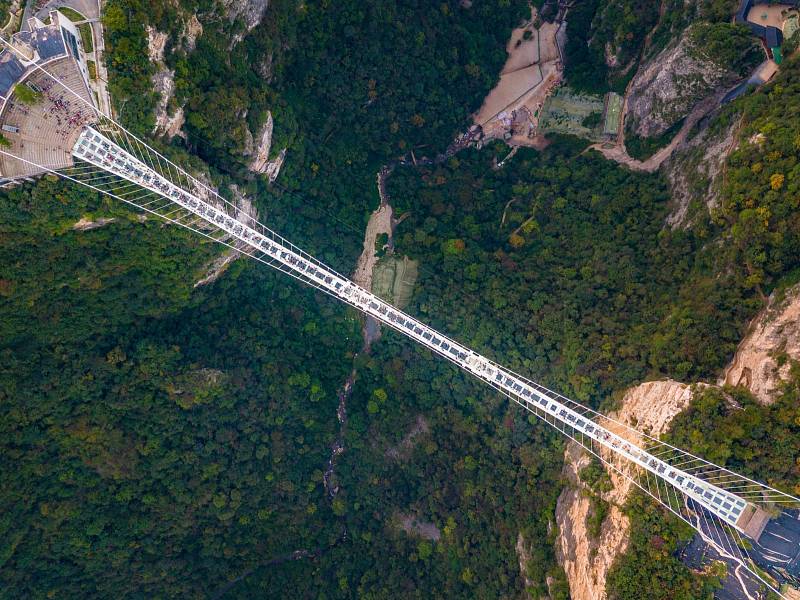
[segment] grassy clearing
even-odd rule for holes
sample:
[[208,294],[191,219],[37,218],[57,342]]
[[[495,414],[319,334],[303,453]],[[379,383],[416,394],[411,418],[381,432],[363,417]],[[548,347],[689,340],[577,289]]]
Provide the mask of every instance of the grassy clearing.
[[377,295],[391,302],[401,308],[407,306],[411,297],[418,274],[418,262],[405,257],[390,256],[382,258],[376,265],[373,272],[373,280],[372,291]]
[[94,51],[93,44],[93,38],[91,24],[86,23],[79,26],[78,27],[81,37],[82,44],[85,52],[89,53]]
[[86,20],[86,17],[77,11],[71,8],[67,7],[62,7],[57,9],[72,22],[78,22]]

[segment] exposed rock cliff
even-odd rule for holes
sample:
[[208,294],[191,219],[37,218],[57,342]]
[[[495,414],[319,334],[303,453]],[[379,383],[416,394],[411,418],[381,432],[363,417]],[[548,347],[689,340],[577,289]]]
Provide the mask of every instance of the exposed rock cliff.
[[[206,266],[204,275],[195,283],[193,287],[198,287],[212,283],[218,279],[236,259],[241,256],[240,249],[247,247],[243,243],[232,238],[225,241],[235,246],[227,250]],[[235,199],[235,204],[238,210],[254,219],[258,220],[258,214],[257,210],[250,200],[242,193],[236,185],[231,185],[230,188],[234,195]]]
[[[156,65],[157,69],[152,79],[154,89],[159,95],[159,101],[155,110],[155,120],[154,133],[164,135],[169,138],[182,134],[181,129],[185,121],[183,108],[179,106],[170,111],[170,104],[175,92],[174,75],[174,70],[168,69],[164,62],[164,54],[168,35],[157,30],[151,26],[147,26],[148,42],[148,55],[151,61]],[[197,39],[203,32],[202,25],[195,15],[190,15],[185,21],[182,35],[175,42],[177,46],[189,51],[194,49]]]
[[269,160],[272,143],[272,138],[274,123],[271,112],[268,112],[266,121],[259,132],[257,137],[259,141],[255,149],[253,158],[248,167],[253,173],[266,174],[271,182],[275,180],[285,159],[286,153],[286,148],[282,149],[276,158]]
[[719,65],[700,51],[693,40],[692,26],[639,70],[631,83],[627,99],[626,130],[640,137],[655,137],[664,133],[688,114],[696,103],[721,89],[733,85],[739,74]]
[[169,105],[175,91],[174,76],[174,71],[166,68],[162,68],[153,75],[152,79],[154,90],[159,93],[159,100],[155,110],[155,120],[154,133],[165,135],[168,139],[178,135],[182,135],[181,129],[185,121],[184,112],[182,107],[178,107],[174,110],[173,114],[169,114]]
[[747,387],[759,401],[769,404],[774,400],[781,382],[787,377],[790,366],[787,361],[779,362],[780,354],[795,360],[800,360],[800,285],[795,285],[780,300],[771,295],[768,307],[753,320],[730,365],[719,380],[719,384],[740,385]]
[[[565,453],[564,476],[568,483],[558,500],[556,514],[559,536],[556,542],[556,555],[567,575],[572,600],[598,600],[606,598],[606,577],[617,556],[627,548],[630,525],[629,518],[621,511],[632,486],[629,480],[615,473],[609,473],[614,487],[600,496],[610,505],[597,537],[592,537],[587,524],[592,510],[592,499],[580,477],[580,471],[591,462],[589,456],[576,442],[570,442]],[[668,380],[644,383],[627,391],[618,414],[611,416],[628,425],[647,430],[653,435],[660,435],[668,426],[674,416],[687,407],[691,399],[690,386],[674,381]]]
[[672,205],[666,224],[674,228],[691,225],[690,207],[693,201],[709,210],[716,206],[719,200],[719,175],[723,169],[725,161],[735,145],[738,122],[733,122],[728,126],[714,131],[708,126],[702,127],[698,133],[680,146],[663,166],[665,174],[670,184],[672,199]]
[[241,18],[244,22],[247,31],[251,30],[259,24],[269,4],[269,0],[222,0],[225,11],[231,21]]
[[[620,509],[628,495],[631,483],[619,475],[610,473],[613,489],[602,496],[612,506],[602,525],[599,537],[595,540],[588,534],[587,521],[591,508],[591,499],[581,490],[580,471],[589,461],[588,455],[574,442],[566,450],[564,473],[570,483],[559,497],[556,514],[559,534],[556,544],[557,556],[567,575],[573,600],[606,599],[605,582],[608,571],[615,559],[627,547],[630,522]],[[780,297],[771,296],[769,306],[754,319],[734,358],[720,379],[718,384],[745,385],[761,402],[770,403],[781,381],[787,374],[789,366],[778,361],[781,354],[800,361],[800,283]],[[667,380],[642,384],[627,390],[615,419],[656,436],[665,431],[674,417],[688,406],[691,400],[691,390],[687,384]]]
[[110,218],[102,217],[92,220],[86,217],[82,217],[81,219],[72,225],[72,229],[76,231],[88,231],[102,227],[115,221],[115,218]]

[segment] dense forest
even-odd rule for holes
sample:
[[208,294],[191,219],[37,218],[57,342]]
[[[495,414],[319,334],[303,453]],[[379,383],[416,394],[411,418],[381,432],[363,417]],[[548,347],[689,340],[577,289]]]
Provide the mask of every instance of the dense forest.
[[[48,177],[0,194],[0,484],[0,597],[283,597],[314,598],[484,598],[569,596],[564,574],[555,564],[553,514],[561,486],[563,440],[496,394],[392,332],[361,354],[361,323],[355,312],[252,263],[237,260],[215,284],[194,287],[221,250],[168,226],[138,216],[92,193]],[[589,151],[577,140],[557,137],[544,151],[522,150],[501,170],[494,168],[503,146],[466,151],[436,166],[398,166],[387,183],[394,208],[404,218],[395,235],[396,251],[420,261],[420,278],[409,311],[511,367],[593,406],[611,407],[621,389],[647,378],[669,376],[693,382],[716,376],[766,295],[796,280],[799,226],[796,222],[798,123],[784,118],[800,98],[798,62],[788,60],[778,83],[729,105],[714,119],[716,128],[740,120],[743,143],[729,158],[721,203],[709,214],[699,205],[690,229],[664,229],[671,194],[663,176],[631,173]],[[526,2],[271,2],[260,24],[250,32],[212,0],[109,0],[105,12],[111,91],[122,122],[144,135],[152,132],[154,103],[146,27],[170,34],[166,55],[187,120],[186,138],[154,143],[203,169],[221,186],[237,182],[271,225],[342,272],[352,272],[368,213],[378,204],[374,177],[380,167],[406,152],[435,156],[464,128],[504,62],[507,32],[528,14]],[[727,411],[720,391],[703,393],[669,433],[672,440],[740,467],[764,470],[777,486],[797,481],[797,380],[793,379],[778,402],[767,409],[731,390],[745,411]],[[623,63],[640,60],[643,33],[655,27],[651,49],[696,17],[722,21],[729,3],[717,0],[660,15],[651,2],[580,3],[571,16],[568,78],[573,86],[596,91],[625,85],[625,74],[609,73],[601,54],[605,41],[616,43]],[[622,599],[675,591],[674,598],[707,597],[716,581],[692,575],[674,555],[689,534],[643,498],[635,497],[628,508],[636,516],[630,550],[612,572],[609,590]],[[248,175],[244,151],[270,110],[275,118],[275,147],[288,146],[289,157],[276,186]],[[330,497],[322,478],[338,434],[338,393],[354,368],[356,375]],[[186,43],[183,23],[194,13],[204,28],[192,48]],[[113,222],[88,232],[73,229],[78,219],[111,218]],[[766,430],[790,440],[779,449],[767,443]],[[516,546],[521,542],[528,556],[523,574]]]

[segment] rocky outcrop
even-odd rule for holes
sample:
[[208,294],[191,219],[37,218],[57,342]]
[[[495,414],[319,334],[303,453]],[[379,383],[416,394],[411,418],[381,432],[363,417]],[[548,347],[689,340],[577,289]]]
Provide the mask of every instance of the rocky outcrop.
[[102,227],[115,221],[115,218],[107,218],[103,217],[93,220],[83,217],[72,226],[72,230],[79,231],[87,231]]
[[[607,574],[616,557],[627,548],[630,521],[620,510],[630,492],[631,482],[616,473],[609,473],[614,487],[602,496],[611,506],[597,539],[591,539],[586,524],[591,508],[591,501],[580,480],[580,471],[589,461],[588,455],[574,442],[569,445],[565,454],[564,476],[568,482],[557,503],[556,518],[559,530],[556,548],[557,556],[567,575],[573,600],[606,599],[605,583]],[[743,385],[765,404],[773,401],[782,381],[787,377],[790,366],[787,359],[800,360],[800,283],[780,295],[773,294],[766,309],[753,320],[732,361],[718,381],[718,385]],[[608,415],[623,423],[657,437],[667,430],[672,419],[691,403],[692,391],[688,385],[673,380],[644,383],[628,390],[616,415]]]
[[741,385],[747,387],[758,400],[766,404],[773,402],[782,382],[787,378],[791,362],[780,357],[800,360],[800,283],[789,290],[779,300],[774,293],[770,298],[768,307],[753,320],[730,365],[719,380],[720,385]]
[[271,112],[268,112],[266,120],[258,134],[258,142],[255,149],[253,158],[248,167],[250,171],[260,174],[266,174],[270,182],[274,182],[278,175],[286,156],[286,148],[282,149],[274,159],[269,159],[272,143],[272,137],[274,126],[274,122]]
[[182,43],[187,52],[193,51],[196,45],[196,40],[203,32],[203,27],[196,15],[192,14],[185,25]]
[[223,0],[223,5],[226,13],[232,22],[240,18],[244,21],[245,27],[248,32],[259,24],[269,4],[269,0]]
[[[241,242],[233,238],[231,239],[222,239],[233,246],[219,256],[206,266],[204,275],[194,284],[194,288],[210,284],[217,280],[227,269],[234,261],[242,255],[241,250],[247,247]],[[235,184],[230,186],[235,198],[235,205],[238,210],[258,221],[258,214],[256,208],[252,203],[239,189]]]
[[400,443],[387,449],[385,454],[389,458],[396,460],[408,455],[415,445],[417,438],[429,432],[429,424],[423,415],[418,415],[413,425],[403,438]]
[[719,204],[719,176],[723,169],[726,159],[735,146],[738,122],[734,122],[726,127],[713,132],[707,124],[697,134],[678,148],[663,166],[664,172],[670,184],[672,200],[670,212],[666,220],[667,225],[673,228],[688,227],[692,220],[688,210],[694,199],[710,210]]
[[526,542],[522,533],[523,532],[519,532],[515,548],[517,554],[520,570],[526,589],[534,585],[534,582],[529,578],[527,568],[528,563],[530,560],[530,554],[526,546]]
[[[155,124],[153,133],[171,138],[177,135],[182,136],[182,127],[185,121],[183,107],[179,106],[170,110],[175,90],[174,75],[174,70],[168,69],[164,62],[164,56],[168,35],[157,30],[151,26],[147,26],[148,42],[148,56],[155,65],[157,69],[152,78],[154,90],[159,94],[159,100],[155,109]],[[190,15],[184,24],[183,32],[179,39],[175,41],[177,46],[181,47],[189,52],[195,48],[197,38],[204,32],[202,25],[195,15]]]
[[[592,494],[581,479],[580,472],[591,462],[589,456],[576,442],[570,442],[565,453],[564,477],[568,483],[559,497],[556,510],[556,520],[559,530],[556,547],[557,558],[567,574],[572,600],[601,600],[606,598],[606,577],[617,556],[627,548],[630,528],[629,520],[622,510],[632,484],[628,479],[615,472],[609,473],[613,486],[609,491],[601,494],[601,500],[609,504],[608,513],[602,523],[598,537],[592,537],[587,525],[593,506]],[[687,407],[691,399],[690,386],[671,380],[644,383],[627,391],[617,414],[608,415],[627,425],[648,431],[652,435],[656,436],[665,431],[674,416]]]
[[148,25],[146,29],[148,37],[148,56],[151,62],[158,63],[163,62],[166,43],[168,39],[168,34],[157,31],[153,26]]
[[627,98],[626,131],[643,138],[655,137],[664,133],[686,116],[699,101],[733,84],[738,78],[738,74],[719,65],[699,51],[692,40],[693,27],[689,27],[678,39],[668,46],[648,63],[640,68],[631,83]]
[[232,262],[240,256],[240,251],[233,249],[229,249],[207,266],[205,275],[193,285],[194,289],[214,282],[225,272]]
[[287,152],[287,148],[283,148],[274,160],[268,162],[264,171],[264,173],[268,178],[270,182],[274,182],[277,178],[281,168],[285,160]]
[[397,528],[401,529],[408,535],[434,541],[438,541],[441,537],[441,532],[435,523],[425,521],[411,514],[397,513],[394,518]]
[[157,70],[152,77],[153,88],[160,95],[155,111],[155,124],[153,132],[157,134],[166,135],[170,138],[178,133],[183,123],[183,113],[181,109],[177,115],[168,115],[168,105],[174,93],[174,71],[167,68],[164,63],[164,55],[168,34],[157,31],[153,26],[147,26],[148,42],[148,58],[156,65]]
[[174,71],[166,68],[162,68],[153,75],[152,80],[154,89],[159,95],[159,99],[155,111],[155,120],[154,133],[163,135],[170,139],[177,135],[183,136],[181,129],[185,121],[184,111],[182,107],[178,107],[172,114],[169,114],[169,107],[170,101],[173,96],[175,87],[174,80]]

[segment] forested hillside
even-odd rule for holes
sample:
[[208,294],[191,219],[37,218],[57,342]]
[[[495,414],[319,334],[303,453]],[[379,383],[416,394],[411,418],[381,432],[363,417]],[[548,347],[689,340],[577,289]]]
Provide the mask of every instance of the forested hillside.
[[96,196],[45,179],[30,189],[15,190],[2,197],[2,368],[0,376],[2,461],[0,578],[4,597],[145,595],[192,596],[205,593],[260,556],[287,553],[299,546],[326,546],[338,537],[320,477],[334,425],[336,390],[345,374],[359,333],[354,317],[305,289],[256,268],[236,268],[212,289],[191,290],[212,249],[200,239],[150,221],[142,223],[115,207],[118,222],[87,233],[69,228],[82,214],[109,210]]

